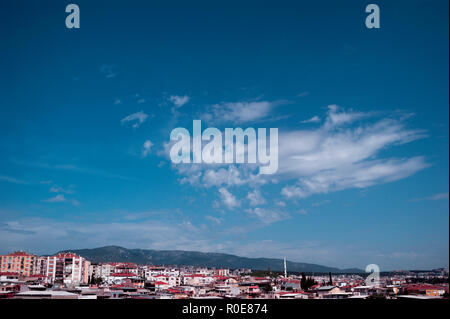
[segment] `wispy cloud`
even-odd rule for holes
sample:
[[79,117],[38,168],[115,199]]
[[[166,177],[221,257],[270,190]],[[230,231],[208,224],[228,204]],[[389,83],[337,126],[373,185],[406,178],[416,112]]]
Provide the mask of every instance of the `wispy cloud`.
[[125,117],[121,120],[121,124],[123,125],[129,122],[133,122],[132,128],[137,128],[143,123],[144,123],[149,116],[149,115],[143,112],[144,111],[140,111],[129,115]]
[[250,205],[253,206],[263,205],[266,204],[266,200],[265,199],[262,195],[260,191],[257,189],[254,190],[248,193],[247,198],[250,202]]
[[207,112],[202,115],[202,119],[207,122],[212,123],[229,122],[239,124],[266,119],[275,106],[287,103],[286,101],[244,101],[240,102],[236,102],[215,104],[211,106],[209,106]]
[[143,158],[147,157],[151,150],[151,148],[154,144],[149,140],[146,140],[143,145],[142,150],[142,156]]
[[351,188],[365,188],[377,184],[391,182],[405,178],[429,166],[425,161],[423,157],[415,157],[408,159],[397,159],[369,161],[361,163],[353,163],[346,166],[326,171],[320,171],[309,176],[300,178],[298,184],[284,187],[281,193],[288,198],[305,198],[313,194],[326,193]]
[[205,218],[206,219],[213,222],[214,223],[219,225],[222,224],[223,220],[223,218],[220,218],[209,215],[206,215]]
[[236,197],[232,194],[225,188],[222,188],[224,187],[218,189],[222,203],[229,209],[233,209],[238,207],[241,205],[240,201],[236,199]]
[[287,198],[304,198],[314,194],[327,193],[352,188],[366,188],[373,185],[391,182],[408,177],[429,166],[424,156],[406,157],[392,157],[384,158],[380,156],[381,151],[403,144],[427,137],[426,131],[407,128],[405,121],[408,117],[400,113],[388,114],[379,114],[375,112],[362,112],[344,109],[332,104],[327,110],[322,125],[312,129],[294,130],[284,130],[279,132],[279,168],[276,176],[262,176],[257,174],[252,165],[217,165],[213,166],[204,164],[173,166],[183,177],[180,182],[202,187],[257,186],[281,180],[281,194]]
[[320,117],[318,116],[314,116],[311,118],[300,122],[303,123],[317,123],[321,121]]
[[439,193],[426,197],[413,199],[412,201],[422,201],[427,200],[432,201],[445,200],[449,200],[449,192],[445,192],[443,193]]
[[325,126],[325,128],[331,129],[330,128],[346,124],[349,124],[355,121],[362,119],[367,118],[373,115],[373,113],[367,112],[347,111],[342,110],[338,105],[329,105],[327,115]]
[[429,200],[449,200],[449,192],[445,192],[447,193],[439,193],[434,195],[430,197],[429,196]]
[[135,179],[120,175],[111,173],[101,170],[83,167],[78,166],[73,164],[54,164],[39,162],[33,162],[13,160],[12,162],[18,165],[22,165],[39,168],[51,170],[59,170],[76,172],[84,174],[103,177],[105,178],[118,179],[130,181],[137,181]]
[[322,200],[324,201],[315,202],[310,205],[313,207],[317,207],[327,204],[331,202],[330,200]]
[[56,196],[43,200],[45,202],[53,203],[62,202],[66,202],[67,200],[64,195],[60,194],[56,195]]
[[0,175],[0,181],[2,181],[17,184],[29,184],[29,183],[23,180],[18,179],[13,177],[2,175]]
[[311,93],[309,91],[305,91],[300,93],[296,96],[299,97],[305,97],[309,95]]
[[270,224],[284,220],[290,218],[290,215],[286,212],[280,211],[273,209],[268,209],[256,207],[257,208],[246,209],[245,211],[251,215],[257,217],[259,221],[263,223],[264,224]]
[[[64,221],[41,218],[27,218],[16,220],[6,220],[0,223],[0,241],[2,245],[1,249],[16,250],[25,247],[30,251],[35,253],[52,254],[63,249],[78,249],[82,247],[94,248],[113,244],[129,248],[158,249],[160,250],[171,249],[229,253],[249,257],[287,258],[294,261],[316,263],[331,266],[352,267],[360,265],[362,260],[366,260],[375,257],[377,262],[382,263],[382,259],[377,257],[378,251],[368,251],[365,245],[350,247],[341,243],[330,244],[318,241],[292,241],[284,242],[276,240],[260,240],[242,241],[241,237],[236,238],[236,234],[245,233],[252,225],[236,226],[228,232],[229,236],[220,241],[216,240],[218,235],[225,236],[215,230],[200,226],[178,217],[168,222],[160,218],[151,219],[147,218],[136,221],[118,222],[76,221]],[[442,265],[436,263],[428,264],[430,260],[442,260],[445,266],[448,262],[448,248],[443,257],[440,250],[425,251],[420,259],[423,263],[416,266],[423,268],[429,268]],[[394,265],[406,264],[402,258],[403,252],[384,250],[383,254],[391,254],[400,260]],[[251,216],[266,216],[265,212],[246,212]],[[41,243],[47,243],[44,248]],[[408,255],[414,252],[410,251]]]
[[56,185],[55,185],[51,187],[49,191],[53,193],[58,193],[73,194],[74,192],[74,190],[69,187],[68,189],[63,188]]
[[[135,222],[95,222],[91,221],[81,222],[59,221],[40,218],[35,218],[16,221],[7,221],[0,224],[0,241],[4,247],[26,247],[30,251],[40,251],[46,249],[49,254],[62,249],[86,247],[95,247],[115,244],[133,248],[162,249],[178,249],[204,251],[213,251],[217,248],[209,240],[204,228],[200,228],[185,220],[167,223],[160,219],[142,220]],[[44,249],[41,242],[47,243]]]
[[66,198],[63,194],[57,194],[56,196],[43,200],[44,202],[51,203],[70,203],[74,205],[74,206],[78,206],[80,204],[77,200],[73,199],[70,199]]
[[[390,147],[411,142],[426,137],[425,131],[407,129],[402,119],[388,118],[376,119],[374,113],[367,113],[351,111],[347,112],[334,105],[329,107],[324,125],[314,130],[293,131],[280,134],[279,156],[280,160],[278,173],[282,175],[292,177],[298,176],[297,184],[283,187],[282,194],[288,198],[304,198],[317,193],[325,193],[350,188],[365,188],[376,184],[394,181],[407,177],[429,166],[424,157],[420,156],[408,158],[392,158],[382,159],[377,156],[380,151]],[[354,122],[370,118],[372,121],[354,126]]]
[[100,73],[102,73],[105,77],[106,78],[113,78],[118,74],[116,70],[118,68],[114,65],[107,64],[103,64],[100,68]]
[[183,96],[173,95],[169,97],[169,101],[173,103],[176,108],[180,108],[181,107],[190,101],[190,97],[186,95]]

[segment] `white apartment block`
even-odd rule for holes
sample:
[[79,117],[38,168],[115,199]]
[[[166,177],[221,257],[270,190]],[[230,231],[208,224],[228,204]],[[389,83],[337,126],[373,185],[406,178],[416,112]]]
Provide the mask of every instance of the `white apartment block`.
[[72,253],[59,253],[58,255],[52,256],[47,257],[46,268],[46,274],[52,282],[60,282],[68,285],[83,284],[87,284],[89,277],[89,268],[90,262],[82,257]]

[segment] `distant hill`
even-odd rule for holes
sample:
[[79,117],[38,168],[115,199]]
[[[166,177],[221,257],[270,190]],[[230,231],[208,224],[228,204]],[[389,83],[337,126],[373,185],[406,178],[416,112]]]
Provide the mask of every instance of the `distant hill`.
[[[159,250],[129,249],[117,246],[106,246],[101,248],[70,250],[70,251],[82,256],[88,260],[95,263],[104,262],[130,262],[139,264],[200,266],[221,268],[220,267],[233,269],[248,268],[255,270],[266,270],[269,268],[274,271],[279,271],[283,270],[283,260],[272,258],[253,258],[241,257],[229,254],[217,253],[207,253],[191,251],[171,250]],[[341,269],[314,264],[287,261],[287,268],[289,272],[342,273],[359,273],[364,272],[360,269]]]

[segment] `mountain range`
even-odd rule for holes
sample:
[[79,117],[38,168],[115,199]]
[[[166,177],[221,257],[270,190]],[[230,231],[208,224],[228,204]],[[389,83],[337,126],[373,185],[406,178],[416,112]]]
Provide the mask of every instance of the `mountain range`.
[[[81,256],[94,263],[107,262],[129,262],[138,264],[192,266],[196,266],[237,269],[248,268],[254,270],[264,270],[281,271],[285,268],[283,259],[269,258],[251,258],[221,253],[208,253],[192,251],[174,250],[129,249],[117,246],[106,246],[97,248],[87,249],[69,250],[72,252]],[[346,269],[342,269],[315,264],[287,261],[287,268],[289,272],[326,273],[361,273],[364,271],[356,268]]]

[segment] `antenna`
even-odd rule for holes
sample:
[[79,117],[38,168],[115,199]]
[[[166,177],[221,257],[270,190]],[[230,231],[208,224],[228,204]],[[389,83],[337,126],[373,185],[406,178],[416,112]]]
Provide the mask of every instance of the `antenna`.
[[287,278],[287,270],[286,261],[286,257],[284,257],[284,277]]

